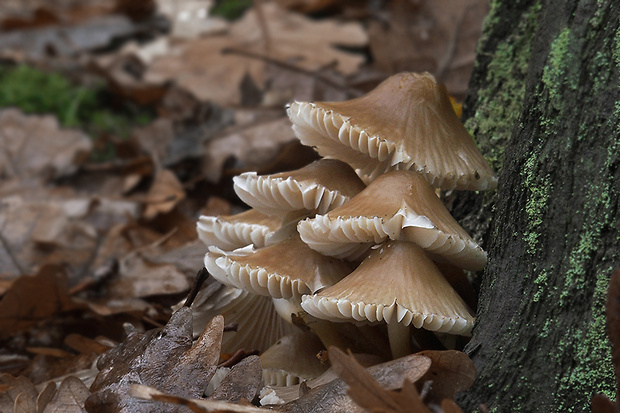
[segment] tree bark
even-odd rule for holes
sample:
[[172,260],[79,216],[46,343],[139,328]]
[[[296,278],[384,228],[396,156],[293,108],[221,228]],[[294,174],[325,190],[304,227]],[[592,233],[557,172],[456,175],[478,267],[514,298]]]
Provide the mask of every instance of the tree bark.
[[609,344],[606,337],[604,309],[607,285],[613,268],[620,266],[620,215],[618,205],[620,185],[620,3],[616,0],[516,0],[492,3],[478,50],[477,64],[470,83],[471,93],[465,103],[465,123],[500,175],[498,190],[493,194],[456,194],[452,199],[453,215],[485,245],[490,257],[481,280],[477,324],[466,350],[476,365],[478,377],[473,387],[458,400],[468,412],[485,403],[493,412],[588,411],[592,394],[603,392],[614,398],[615,385]]

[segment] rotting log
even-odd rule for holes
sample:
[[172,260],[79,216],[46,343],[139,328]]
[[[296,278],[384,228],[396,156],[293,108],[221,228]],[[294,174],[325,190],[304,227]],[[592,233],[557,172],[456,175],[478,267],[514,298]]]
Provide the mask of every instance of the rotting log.
[[602,392],[613,398],[615,385],[609,345],[605,335],[604,297],[613,267],[620,267],[620,215],[618,205],[620,189],[620,3],[615,0],[520,0],[507,2],[493,1],[477,51],[477,62],[470,84],[471,92],[464,105],[464,121],[484,153],[500,173],[499,187],[494,194],[456,194],[451,197],[452,212],[475,237],[482,239],[490,257],[481,279],[477,323],[466,351],[476,364],[478,377],[473,387],[458,398],[465,411],[474,411],[481,402],[495,412],[588,411],[592,394]]

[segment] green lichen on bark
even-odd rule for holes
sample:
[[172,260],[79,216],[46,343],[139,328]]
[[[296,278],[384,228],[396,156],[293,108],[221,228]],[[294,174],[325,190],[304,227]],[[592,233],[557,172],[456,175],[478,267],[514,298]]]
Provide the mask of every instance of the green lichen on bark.
[[[532,34],[537,30],[537,17],[542,4],[538,0],[524,12],[524,17],[515,32],[511,34],[511,41],[501,42],[490,56],[490,61],[486,70],[486,87],[477,94],[474,102],[475,112],[465,120],[465,126],[476,138],[481,150],[495,170],[499,171],[503,165],[504,147],[521,112],[523,99],[525,92],[525,82],[532,45]],[[485,28],[484,33],[492,32],[491,28],[497,24],[497,13],[501,11],[499,1],[492,1],[489,15],[485,21]],[[489,53],[485,50],[485,43],[491,39],[483,38],[479,45],[479,53]]]

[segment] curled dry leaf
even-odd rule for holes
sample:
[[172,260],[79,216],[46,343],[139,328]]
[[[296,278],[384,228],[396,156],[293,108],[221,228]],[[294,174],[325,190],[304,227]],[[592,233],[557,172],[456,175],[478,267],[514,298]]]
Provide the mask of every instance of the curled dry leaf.
[[154,219],[158,214],[170,212],[181,200],[185,198],[185,192],[182,185],[172,171],[164,169],[158,172],[150,189],[146,199],[147,206],[142,216],[146,219]]
[[[329,356],[335,371],[349,385],[348,395],[360,406],[370,411],[407,412],[411,411],[420,412],[426,409],[416,389],[410,384],[423,376],[429,365],[428,359],[422,356],[418,361],[419,365],[414,369],[413,376],[414,380],[404,379],[402,386],[409,387],[400,394],[388,391],[375,380],[366,369],[361,366],[352,356],[348,356],[339,349],[332,347],[329,351]],[[408,403],[403,403],[405,395]]]
[[[364,393],[370,388],[377,391],[385,392],[400,389],[406,381],[412,382],[417,380],[430,368],[431,360],[424,356],[411,355],[364,369],[353,359],[336,349],[336,356],[332,357],[332,348],[329,352],[333,370],[347,379],[336,379],[324,385],[312,389],[299,399],[276,408],[277,412],[294,413],[323,412],[361,412],[365,411],[347,395],[347,388],[355,386]],[[377,399],[371,396],[371,402]],[[376,396],[380,399],[386,396]],[[375,383],[370,383],[370,378]]]
[[474,364],[465,353],[453,350],[440,351],[430,350],[416,353],[432,359],[431,367],[421,379],[422,382],[429,380],[432,381],[432,387],[427,400],[438,404],[445,399],[454,399],[456,393],[467,389],[473,385],[476,375],[476,370]]
[[239,413],[265,413],[266,410],[249,405],[240,405],[222,401],[190,399],[161,392],[149,386],[133,384],[130,389],[130,394],[134,397],[141,399],[157,401],[170,404],[187,406],[194,412]]
[[101,370],[91,387],[92,395],[86,400],[86,409],[90,412],[164,412],[176,410],[154,402],[148,403],[133,398],[127,393],[131,384],[146,384],[182,397],[200,397],[215,371],[220,354],[220,346],[224,323],[222,316],[213,318],[196,342],[192,344],[192,318],[190,309],[185,307],[175,312],[164,328],[151,330],[145,333],[131,332],[123,343],[100,357],[97,367]]

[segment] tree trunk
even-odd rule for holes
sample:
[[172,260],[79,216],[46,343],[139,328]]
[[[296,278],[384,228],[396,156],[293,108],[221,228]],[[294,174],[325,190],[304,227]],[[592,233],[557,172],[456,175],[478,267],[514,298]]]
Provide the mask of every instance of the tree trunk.
[[500,174],[499,186],[495,194],[456,194],[452,200],[453,214],[476,236],[483,240],[490,257],[481,281],[477,324],[466,350],[479,370],[475,385],[458,400],[468,412],[485,403],[493,412],[588,411],[592,395],[601,391],[614,398],[615,385],[609,345],[606,338],[604,310],[606,291],[612,268],[620,266],[620,217],[618,203],[620,188],[620,3],[616,0],[515,0],[502,2],[492,1],[490,16],[486,20],[465,111],[466,125]]

